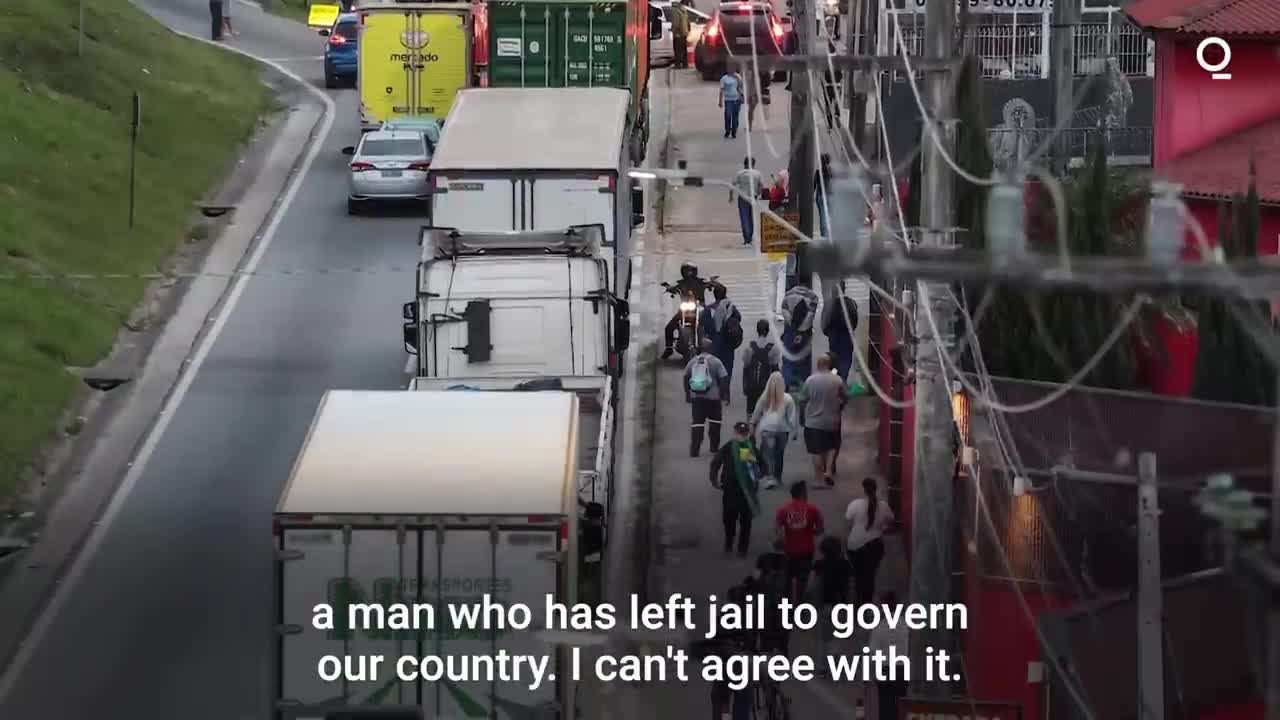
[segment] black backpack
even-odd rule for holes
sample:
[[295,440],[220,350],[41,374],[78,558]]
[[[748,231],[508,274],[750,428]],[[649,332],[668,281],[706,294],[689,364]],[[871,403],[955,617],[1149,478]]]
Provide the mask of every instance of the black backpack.
[[743,330],[739,316],[734,314],[728,318],[723,332],[724,338],[729,348],[736,350],[743,343],[744,335]]
[[[856,332],[858,324],[858,307],[855,301],[847,296],[841,296],[844,307],[844,312],[838,306],[833,311],[823,332],[829,337],[833,335],[848,337],[850,329]],[[848,323],[846,326],[845,312],[848,316]]]
[[744,393],[751,395],[757,395],[763,392],[769,376],[776,369],[772,365],[770,355],[774,344],[768,342],[763,348],[752,342],[751,347],[751,353],[745,365],[743,372]]

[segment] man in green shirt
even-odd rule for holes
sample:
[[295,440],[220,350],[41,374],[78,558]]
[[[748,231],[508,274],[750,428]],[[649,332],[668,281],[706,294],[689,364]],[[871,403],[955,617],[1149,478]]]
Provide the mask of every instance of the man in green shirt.
[[673,62],[674,68],[683,69],[688,68],[687,41],[690,30],[690,21],[688,11],[684,4],[684,0],[674,0],[670,8],[671,16],[671,24],[674,56]]

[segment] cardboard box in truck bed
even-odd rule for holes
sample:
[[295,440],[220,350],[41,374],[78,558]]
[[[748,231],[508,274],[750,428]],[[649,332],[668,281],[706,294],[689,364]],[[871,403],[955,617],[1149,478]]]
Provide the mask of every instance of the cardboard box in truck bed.
[[[493,655],[498,649],[523,656],[551,653],[536,634],[449,628],[447,604],[476,602],[486,593],[503,602],[542,607],[548,594],[563,603],[576,602],[579,400],[573,392],[330,391],[323,397],[273,518],[278,569],[276,609],[277,649],[276,718],[322,718],[325,710],[356,705],[416,705],[427,718],[525,718],[536,708],[561,703],[562,717],[574,717],[574,690],[561,650],[550,664],[558,680],[531,692],[525,683],[399,681],[393,663],[401,657]],[[346,627],[347,607],[352,604],[427,603],[436,607],[436,631],[382,631]],[[393,668],[375,682],[324,682],[317,673],[318,661],[324,656],[384,655]],[[313,608],[321,602],[334,606],[337,630],[313,629]]]

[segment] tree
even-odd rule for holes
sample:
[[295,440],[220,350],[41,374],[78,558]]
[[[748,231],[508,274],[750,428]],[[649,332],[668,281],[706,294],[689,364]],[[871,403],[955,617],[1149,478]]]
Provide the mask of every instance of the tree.
[[[1275,396],[1275,374],[1269,360],[1258,347],[1255,340],[1237,319],[1236,314],[1267,318],[1270,310],[1265,303],[1252,303],[1234,299],[1202,297],[1192,301],[1199,311],[1199,344],[1196,360],[1193,396],[1205,400],[1260,405],[1273,405]],[[1218,243],[1227,260],[1256,256],[1260,217],[1259,200],[1256,188],[1256,169],[1251,161],[1248,193],[1234,195],[1229,203],[1219,203],[1217,217]]]

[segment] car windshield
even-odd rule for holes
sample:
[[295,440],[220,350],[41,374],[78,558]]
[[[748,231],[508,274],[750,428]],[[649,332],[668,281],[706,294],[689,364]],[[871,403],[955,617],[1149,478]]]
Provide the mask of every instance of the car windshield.
[[425,156],[423,141],[419,139],[401,138],[403,139],[369,139],[364,142],[359,154],[363,156],[383,157],[390,156]]
[[346,40],[353,41],[357,39],[358,31],[358,27],[357,23],[349,22],[337,24],[334,30],[335,35],[345,38]]

